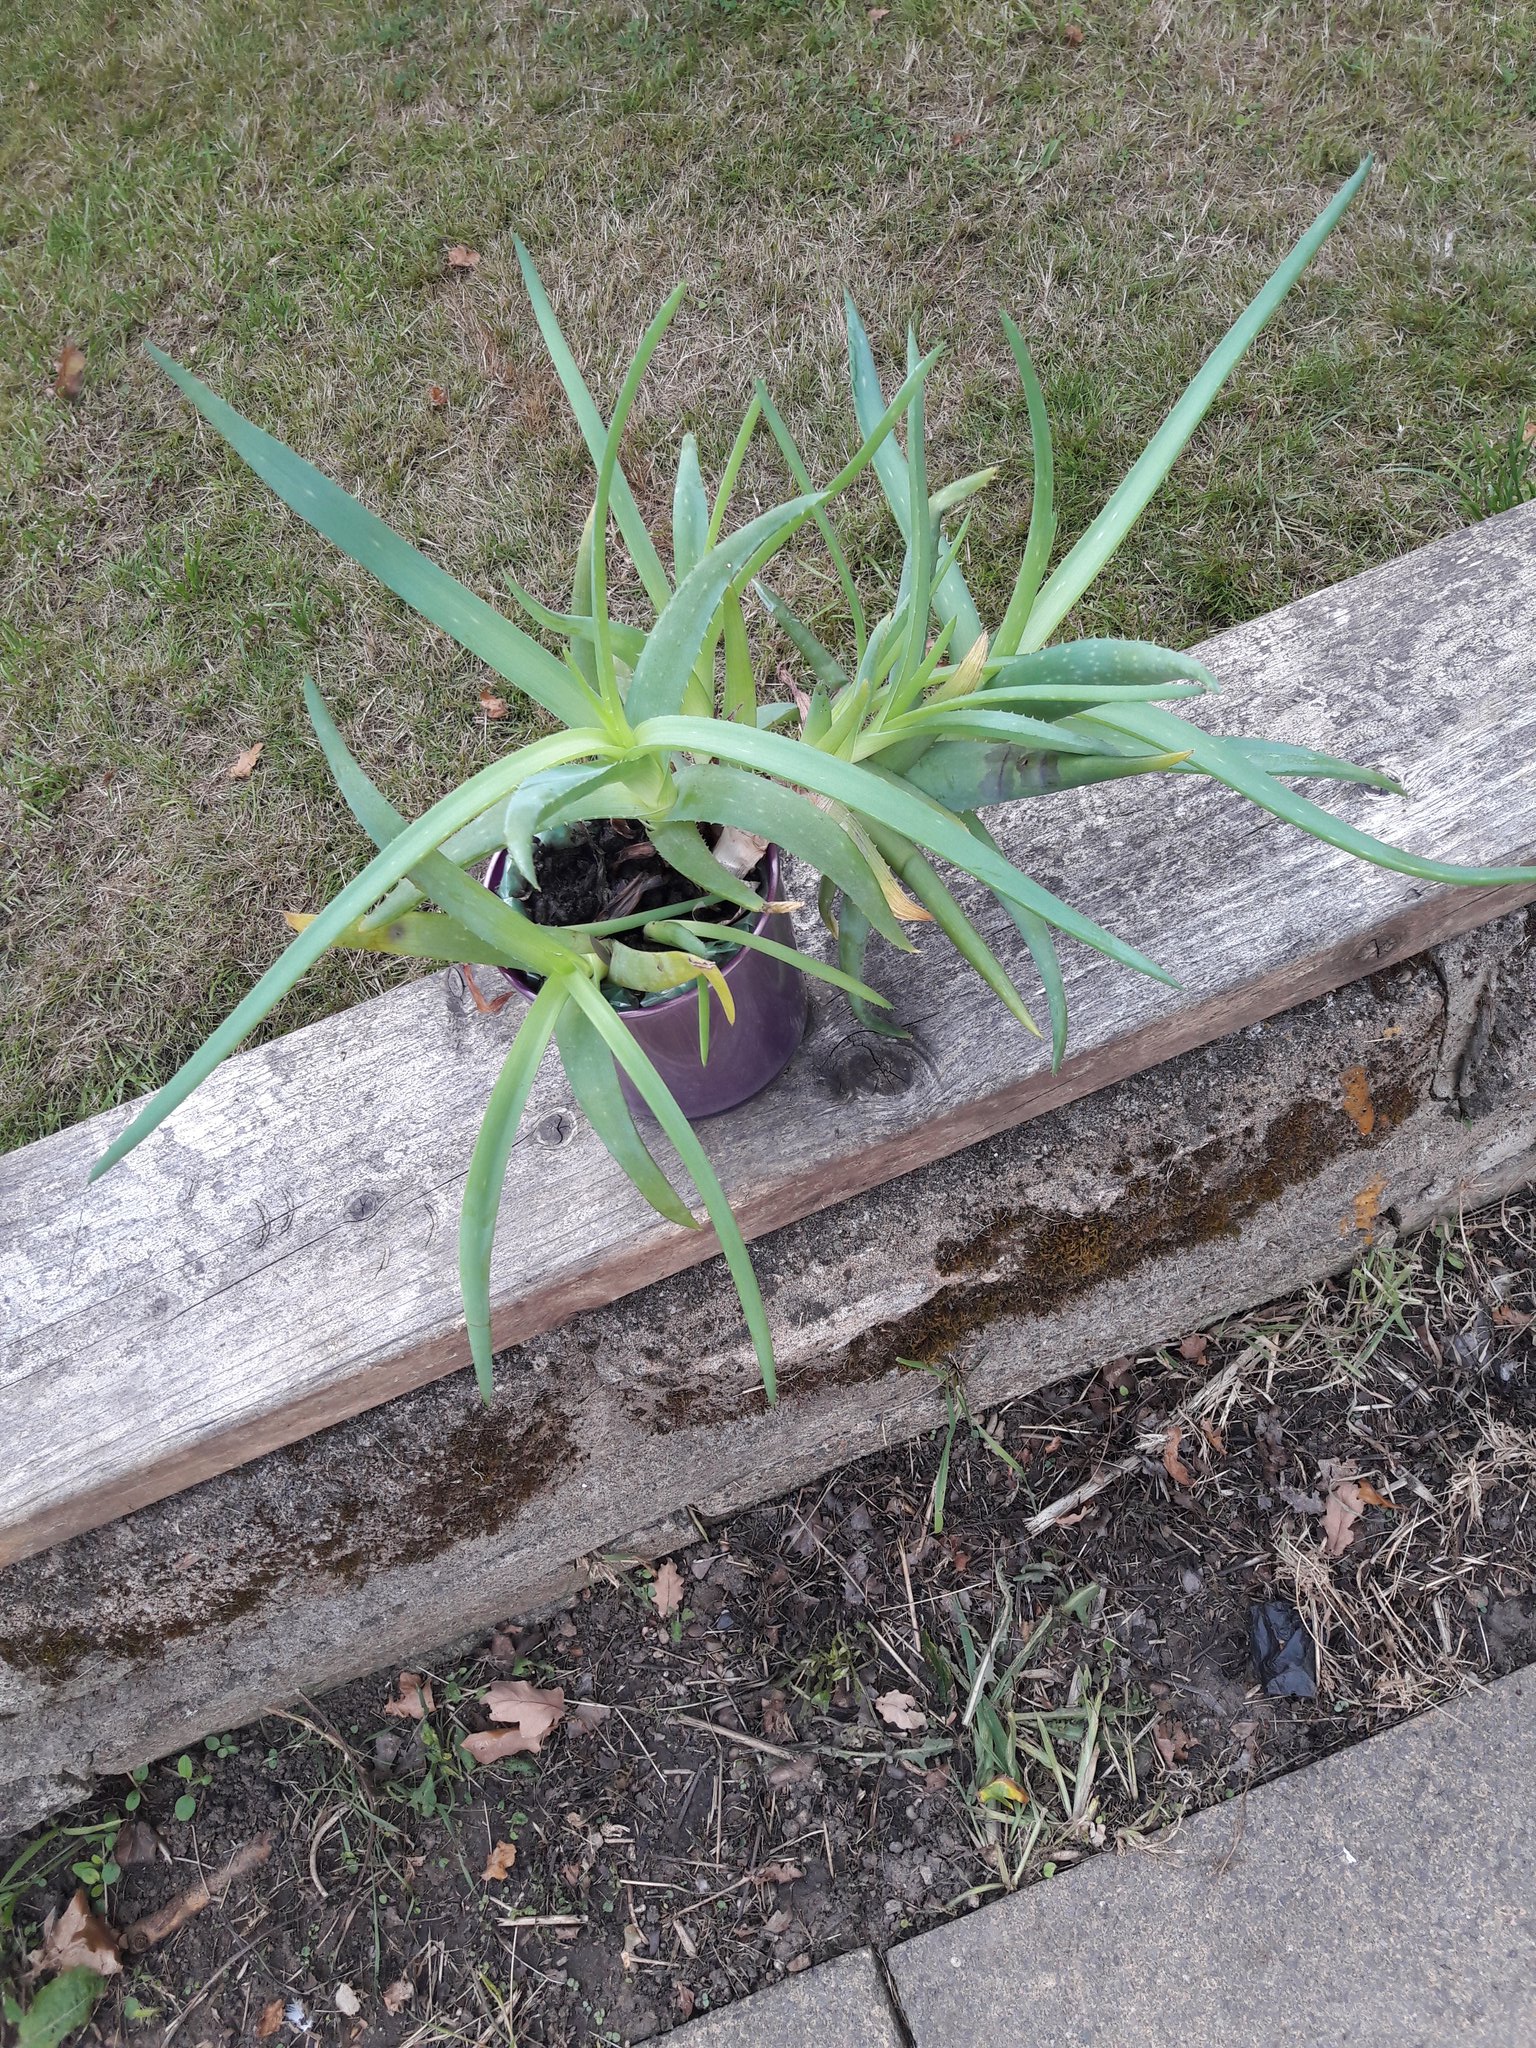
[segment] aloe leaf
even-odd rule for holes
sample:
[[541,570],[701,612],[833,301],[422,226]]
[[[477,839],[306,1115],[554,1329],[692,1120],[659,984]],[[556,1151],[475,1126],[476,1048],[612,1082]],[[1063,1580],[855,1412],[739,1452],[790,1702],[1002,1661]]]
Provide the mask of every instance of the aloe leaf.
[[[590,613],[561,613],[542,603],[509,572],[503,570],[502,579],[513,599],[534,623],[570,642],[573,650],[593,650],[598,629]],[[609,620],[610,641],[616,655],[631,667],[643,649],[646,636],[641,630],[620,621]]]
[[846,671],[813,631],[784,600],[759,581],[754,584],[754,590],[767,611],[806,662],[816,680],[829,690],[838,690],[849,682]]
[[[777,781],[720,763],[694,763],[677,772],[677,800],[669,816],[707,823],[732,823],[780,846],[832,880],[886,938],[903,951],[913,949],[887,907],[878,881],[849,835],[823,808]],[[799,752],[814,753],[799,742],[785,741]]]
[[1458,885],[1516,885],[1536,881],[1536,869],[1521,866],[1475,867],[1436,861],[1394,847],[1351,826],[1273,779],[1234,746],[1153,705],[1124,705],[1086,716],[1079,723],[1124,732],[1149,744],[1182,744],[1194,765],[1264,809],[1327,844],[1377,866],[1423,880]]
[[243,461],[302,519],[424,617],[565,724],[578,726],[591,719],[593,707],[575,678],[538,642],[416,549],[323,473],[246,419],[155,346],[146,342],[145,350]]
[[606,977],[617,985],[645,994],[663,994],[705,979],[716,992],[729,1021],[734,1023],[734,998],[717,966],[698,955],[631,947],[617,940],[608,947]]
[[1031,1013],[1007,972],[942,880],[912,843],[890,830],[876,828],[875,841],[904,883],[923,904],[955,949],[1012,1014],[1034,1037],[1041,1035]]
[[708,547],[714,546],[722,529],[727,509],[761,411],[761,399],[755,392],[744,415],[728,457],[712,510],[706,538]]
[[1090,637],[989,662],[983,690],[988,697],[999,689],[1026,686],[1045,688],[1062,685],[1111,688],[1185,680],[1199,682],[1209,691],[1220,692],[1219,680],[1209,668],[1190,653],[1171,650],[1151,642],[1105,637]]
[[[867,631],[862,603],[843,548],[834,528],[823,510],[812,514],[837,575],[853,626],[858,654],[862,655],[866,643]],[[762,414],[780,448],[792,478],[801,492],[812,492],[814,486],[798,446],[776,409],[764,384],[758,379],[755,388]]]
[[[851,296],[845,296],[851,382],[856,415],[862,430],[868,433],[870,422],[879,417],[883,396],[867,334]],[[981,621],[957,563],[950,564],[934,596],[934,608],[941,620],[954,618],[956,650],[963,656],[982,632]],[[904,539],[911,543],[915,510],[919,520],[925,507],[912,506],[907,465],[894,443],[886,443],[874,461],[877,476]]]
[[[909,514],[910,585],[913,593],[925,593],[924,601],[913,604],[907,627],[906,645],[899,673],[908,677],[921,666],[937,580],[931,574],[929,499],[926,458],[926,433],[924,395],[920,389],[914,396],[906,418],[907,446],[907,487]],[[913,329],[907,328],[907,360],[909,372],[919,358]]]
[[[1359,765],[1306,747],[1276,740],[1245,737],[1227,737],[1225,746],[1252,766],[1270,775],[1284,777],[1312,777],[1358,783],[1401,796],[1409,794],[1402,784],[1386,772]],[[1192,761],[1174,772],[1182,773],[1206,773]]]
[[723,600],[723,629],[725,668],[723,709],[725,718],[755,723],[758,715],[757,686],[740,598],[733,589],[728,589]]
[[[845,900],[841,907],[836,927],[840,966],[843,973],[859,986],[871,929],[870,923],[856,905]],[[896,1040],[908,1040],[911,1034],[874,1009],[856,990],[849,990],[850,1007],[860,1025],[878,1035]]]
[[[93,1167],[89,1176],[94,1181],[153,1131],[246,1038],[349,925],[400,879],[418,869],[432,877],[429,887],[443,908],[473,922],[453,887],[479,888],[444,858],[442,871],[430,860],[443,839],[481,814],[489,804],[508,795],[524,775],[610,744],[602,733],[578,730],[529,744],[473,775],[412,824],[405,826],[290,944],[231,1013],[116,1137]],[[569,964],[572,950],[552,933],[527,924],[518,949],[530,971],[543,973]],[[497,910],[513,913],[482,889],[478,892]]]
[[902,716],[889,724],[861,735],[855,744],[854,760],[863,760],[914,737],[978,739],[1051,753],[1095,755],[1103,749],[1061,724],[1005,709],[994,710],[947,703]]
[[700,472],[696,439],[691,432],[683,436],[678,464],[673,503],[673,548],[675,580],[680,584],[705,553],[709,516],[709,509]]
[[1025,393],[1033,451],[1034,473],[1030,523],[1024,552],[1007,609],[995,637],[993,652],[1009,656],[1017,650],[1048,563],[1056,531],[1053,452],[1049,420],[1041,388],[1030,354],[1014,321],[1004,312],[1002,320]]
[[958,817],[898,781],[775,733],[751,731],[719,722],[662,717],[651,720],[635,732],[636,744],[703,752],[817,792],[867,817],[875,818],[993,890],[1038,912],[1047,922],[1123,965],[1174,986],[1174,978],[1134,947],[1122,941],[1018,871],[998,853],[974,840]]
[[518,870],[531,887],[537,887],[533,842],[551,802],[585,787],[592,779],[592,770],[584,764],[571,764],[528,779],[509,797],[502,814],[500,839]]
[[[1006,899],[998,899],[1013,921],[1032,957],[1043,984],[1051,1025],[1051,1065],[1053,1073],[1059,1069],[1065,1053],[1068,1030],[1068,1009],[1062,972],[1050,928],[1038,914]],[[967,814],[964,821],[972,834],[1000,853],[998,843],[983,822],[973,814]]]
[[577,1103],[604,1146],[651,1207],[682,1228],[698,1229],[698,1221],[656,1162],[638,1133],[618,1080],[613,1057],[583,1009],[569,1002],[558,1018],[555,1035],[561,1062]]
[[847,465],[824,491],[790,500],[759,515],[725,540],[713,544],[684,581],[648,636],[646,648],[637,662],[626,698],[626,711],[632,722],[675,712],[728,587],[754,573],[820,505],[824,505],[851,483],[878,453],[936,359],[932,353],[918,365]]
[[691,917],[664,921],[657,928],[662,935],[672,936],[672,943],[681,943],[687,933],[720,944],[735,944],[764,954],[791,966],[813,978],[822,980],[865,1002],[888,1008],[888,1000],[863,982],[813,955],[807,954],[752,930],[734,926],[724,926]]
[[1106,751],[1097,755],[1077,755],[961,740],[942,741],[925,749],[914,763],[902,769],[902,780],[951,811],[963,812],[1144,773],[1165,772],[1188,760],[1188,752],[1112,752],[1106,735]]
[[490,1401],[492,1389],[490,1269],[496,1223],[507,1166],[531,1088],[568,995],[568,984],[592,984],[577,970],[546,980],[522,1021],[493,1086],[471,1158],[462,1203],[459,1240],[460,1282],[477,1385],[484,1400]]
[[[763,898],[746,880],[733,874],[716,859],[692,820],[680,817],[674,806],[666,819],[646,820],[647,833],[659,854],[678,872],[713,897],[751,910],[762,911]],[[679,782],[680,793],[686,784]]]
[[1368,156],[1299,241],[1208,357],[1149,444],[1098,515],[1038,593],[1018,645],[1025,650],[1043,645],[1112,557],[1169,472],[1230,375],[1318,251],[1364,183],[1373,162]]
[[[564,338],[532,258],[520,239],[515,239],[515,247],[532,307],[548,352],[596,467],[601,463],[609,432]],[[616,466],[611,488],[612,507],[621,536],[658,614],[670,598],[671,585],[622,469]]]
[[571,991],[656,1118],[694,1184],[717,1235],[740,1299],[769,1402],[776,1400],[776,1381],[771,1336],[761,1295],[742,1234],[708,1156],[652,1062],[593,983],[573,975]]
[[[517,958],[490,944],[462,920],[438,913],[408,912],[379,928],[363,931],[356,921],[331,942],[334,948],[365,951],[385,955],[433,960],[446,964],[470,963],[512,968],[520,964]],[[293,931],[301,931],[315,919],[308,913],[284,912],[285,920]]]

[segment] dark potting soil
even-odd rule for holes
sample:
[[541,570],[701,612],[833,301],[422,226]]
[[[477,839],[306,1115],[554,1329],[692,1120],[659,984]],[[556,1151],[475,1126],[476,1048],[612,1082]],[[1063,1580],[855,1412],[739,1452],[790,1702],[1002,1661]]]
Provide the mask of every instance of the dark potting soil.
[[[668,865],[645,836],[643,825],[631,820],[577,821],[558,839],[535,842],[534,865],[538,887],[523,899],[523,908],[534,921],[544,926],[566,926],[601,922],[692,901],[700,895],[699,887]],[[707,913],[718,922],[731,922],[742,914],[735,906],[713,903]],[[625,936],[626,943],[643,946],[649,943],[638,928]],[[764,863],[748,879],[756,887],[764,880]],[[705,839],[713,843],[715,828],[704,828]]]
[[[434,1690],[422,1720],[388,1715],[400,1679],[390,1668],[149,1770],[130,1862],[103,1904],[116,1928],[164,1906],[264,1836],[271,1853],[255,1872],[112,1979],[86,2039],[227,2048],[256,2039],[386,2048],[427,2040],[559,2048],[644,2040],[846,1948],[891,1942],[1200,1806],[1231,1800],[1237,1837],[1245,1789],[1536,1656],[1536,1199],[1525,1197],[1404,1246],[1383,1246],[1331,1285],[968,1419],[713,1526],[666,1568],[610,1561],[568,1610],[416,1665]],[[124,1809],[121,1780],[59,1820],[98,1833],[48,1839],[11,1896],[0,1974],[14,1973]],[[458,1744],[486,1724],[485,1685],[500,1677],[563,1690],[569,1710],[538,1753],[476,1768]],[[1283,1607],[1310,1631],[1316,1698],[1267,1693],[1252,1660],[1255,1606]],[[985,1748],[968,1672],[990,1645],[995,1713],[1013,1752]],[[1048,1730],[1061,1776],[1037,1761]]]

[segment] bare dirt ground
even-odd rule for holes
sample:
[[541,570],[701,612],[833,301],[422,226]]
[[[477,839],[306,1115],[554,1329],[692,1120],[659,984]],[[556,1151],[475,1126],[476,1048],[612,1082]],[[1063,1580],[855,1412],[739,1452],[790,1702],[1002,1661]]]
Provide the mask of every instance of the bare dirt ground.
[[[1241,1802],[1247,1788],[1536,1657],[1536,1366],[1536,1195],[1401,1246],[1381,1246],[1335,1284],[980,1417],[951,1392],[952,1428],[711,1529],[687,1552],[653,1567],[608,1566],[569,1610],[424,1664],[413,1679],[388,1670],[160,1764],[10,1849],[27,1860],[0,1879],[0,1976],[21,1980],[47,1920],[79,1890],[124,1946],[83,2040],[562,2044],[641,2041],[852,1945],[889,1942],[1215,1801]],[[1249,1637],[1254,1606],[1280,1601],[1305,1618],[1317,1697],[1271,1697],[1258,1684]],[[477,1762],[513,1724],[487,1721],[493,1707],[523,1716],[523,1753]],[[164,1931],[202,1886],[213,1902]]]

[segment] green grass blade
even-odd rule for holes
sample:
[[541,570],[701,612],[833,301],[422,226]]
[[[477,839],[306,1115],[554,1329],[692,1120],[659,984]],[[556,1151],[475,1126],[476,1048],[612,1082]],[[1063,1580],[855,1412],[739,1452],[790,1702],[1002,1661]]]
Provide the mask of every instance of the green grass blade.
[[1125,705],[1084,717],[1079,723],[1117,730],[1150,744],[1186,747],[1194,765],[1266,810],[1317,839],[1379,867],[1428,881],[1457,885],[1509,885],[1536,881],[1536,869],[1518,866],[1470,867],[1428,859],[1394,847],[1354,828],[1272,778],[1232,745],[1153,705]]
[[1014,321],[1004,312],[1001,317],[1025,393],[1033,451],[1034,473],[1030,523],[1024,553],[1007,609],[993,641],[994,654],[1009,655],[1017,650],[1047,566],[1056,531],[1052,438],[1043,393],[1028,350]]
[[1373,162],[1368,156],[1300,240],[1209,356],[1153,438],[1094,521],[1039,591],[1019,644],[1025,649],[1043,645],[1112,557],[1158,488],[1254,339],[1270,319],[1363,185]]
[[312,465],[247,420],[153,344],[145,342],[146,351],[245,463],[303,520],[396,594],[400,599],[565,724],[582,725],[590,719],[591,707],[578,683],[563,664],[516,625],[395,533],[390,527]]
[[563,1009],[556,1026],[556,1041],[563,1067],[578,1105],[607,1150],[647,1202],[665,1218],[687,1229],[698,1229],[699,1223],[642,1141],[619,1083],[613,1057],[584,1010],[572,1002]]
[[508,1163],[532,1084],[568,996],[567,983],[591,984],[579,970],[546,980],[521,1023],[493,1087],[471,1158],[462,1203],[459,1240],[460,1284],[477,1384],[483,1399],[489,1402],[492,1390],[490,1267],[497,1217]]
[[771,1335],[761,1294],[742,1235],[709,1157],[651,1061],[599,991],[583,977],[573,976],[571,991],[656,1118],[694,1184],[714,1228],[740,1299],[769,1402],[776,1400],[776,1382]]
[[[530,254],[519,238],[514,244],[534,314],[550,358],[587,445],[594,467],[601,464],[608,431],[561,330]],[[671,585],[621,467],[615,470],[611,493],[613,510],[621,536],[658,614],[671,596]]]
[[716,722],[663,717],[652,720],[635,734],[637,744],[692,751],[750,768],[833,799],[866,819],[877,819],[1006,898],[1022,902],[1060,930],[1124,965],[1176,987],[1175,979],[1139,951],[1061,901],[970,835],[959,818],[911,789],[860,764],[851,763],[773,732],[754,732]]

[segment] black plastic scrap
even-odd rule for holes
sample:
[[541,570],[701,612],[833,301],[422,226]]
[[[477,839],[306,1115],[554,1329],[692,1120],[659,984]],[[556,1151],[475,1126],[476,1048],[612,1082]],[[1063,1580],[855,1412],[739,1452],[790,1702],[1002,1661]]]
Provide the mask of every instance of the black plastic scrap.
[[1308,1699],[1317,1697],[1316,1648],[1297,1609],[1286,1601],[1273,1601],[1250,1606],[1249,1643],[1254,1667],[1267,1695]]

